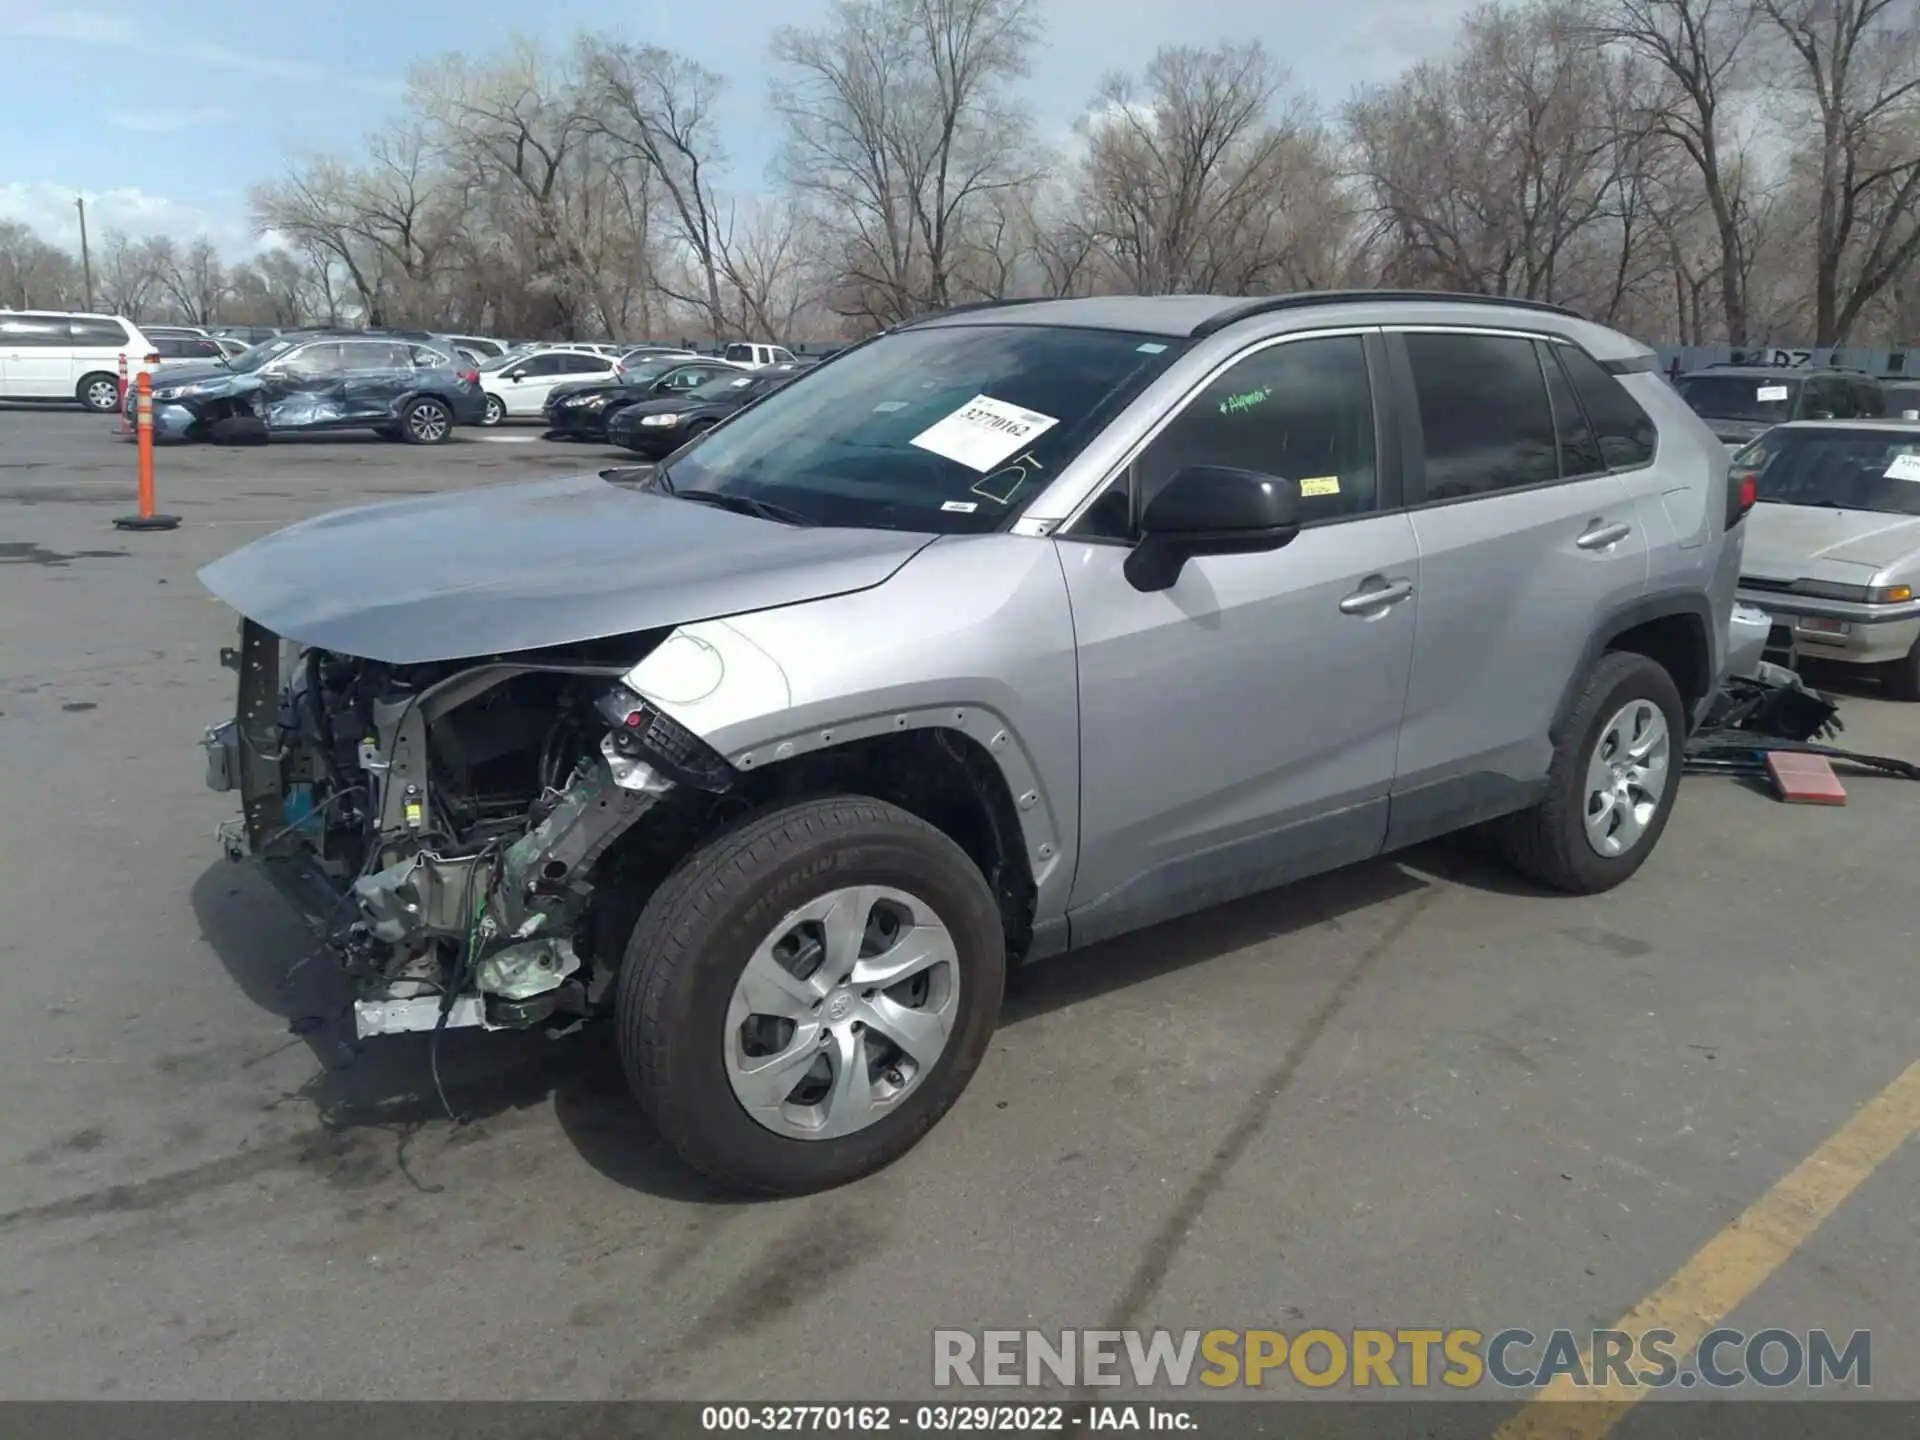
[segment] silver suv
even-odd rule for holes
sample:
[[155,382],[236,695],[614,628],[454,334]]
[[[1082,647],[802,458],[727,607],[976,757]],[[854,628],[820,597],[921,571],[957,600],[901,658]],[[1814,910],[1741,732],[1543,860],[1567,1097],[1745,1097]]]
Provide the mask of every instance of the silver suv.
[[327,927],[352,985],[357,1033],[551,1026],[610,1016],[639,1103],[685,1160],[729,1187],[767,1193],[817,1190],[877,1169],[909,1149],[958,1098],[989,1044],[1007,968],[1477,824],[1496,821],[1514,864],[1549,887],[1591,894],[1625,881],[1656,845],[1676,798],[1681,743],[1720,680],[1749,492],[1730,491],[1727,452],[1628,338],[1546,305],[1365,291],[1268,298],[1126,297],[981,306],[894,328],[750,405],[657,466],[368,506],[303,522],[226,556],[201,575],[242,616],[238,715],[206,734],[210,784],[242,796],[228,849],[261,860]]

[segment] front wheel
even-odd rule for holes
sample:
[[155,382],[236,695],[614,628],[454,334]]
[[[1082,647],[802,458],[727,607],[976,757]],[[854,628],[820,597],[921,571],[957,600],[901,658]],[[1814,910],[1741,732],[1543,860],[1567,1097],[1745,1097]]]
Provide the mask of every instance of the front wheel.
[[1677,688],[1666,668],[1639,654],[1611,651],[1600,658],[1569,715],[1551,761],[1546,794],[1535,807],[1507,821],[1503,836],[1506,858],[1520,873],[1556,889],[1580,895],[1610,890],[1631,876],[1652,852],[1670,816],[1680,781],[1686,718]]
[[501,424],[507,415],[504,403],[497,395],[488,394],[485,399],[484,411],[480,423],[484,426],[492,427]]
[[731,1191],[798,1195],[836,1186],[883,1168],[911,1148],[951,1107],[976,1070],[998,1019],[1006,965],[1003,923],[987,883],[963,851],[943,833],[896,807],[865,797],[837,797],[786,807],[724,833],[687,858],[650,898],[631,934],[616,999],[620,1051],[630,1085],[665,1140],[691,1166]]
[[447,439],[451,431],[453,419],[450,409],[442,402],[429,396],[412,401],[403,413],[401,420],[401,434],[407,442],[415,444],[439,444]]

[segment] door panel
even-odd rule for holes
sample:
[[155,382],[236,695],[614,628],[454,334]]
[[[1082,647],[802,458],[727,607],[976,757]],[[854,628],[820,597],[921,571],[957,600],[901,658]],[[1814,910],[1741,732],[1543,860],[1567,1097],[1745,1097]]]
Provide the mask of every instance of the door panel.
[[1592,457],[1570,445],[1567,416],[1557,428],[1539,355],[1526,339],[1475,335],[1413,334],[1390,338],[1400,390],[1420,436],[1407,471],[1411,513],[1421,572],[1418,629],[1396,770],[1390,848],[1531,804],[1551,762],[1550,725],[1600,620],[1645,592],[1649,544],[1628,486],[1612,473],[1560,480],[1561,472],[1592,467]]
[[399,399],[412,386],[414,373],[410,347],[390,342],[354,341],[343,344],[343,372],[342,381],[343,415],[348,422],[380,422],[390,418]]
[[1366,857],[1379,851],[1416,629],[1413,599],[1350,615],[1340,605],[1368,582],[1411,582],[1417,567],[1412,526],[1404,513],[1306,529],[1290,546],[1271,554],[1193,559],[1171,590],[1141,594],[1120,573],[1128,551],[1121,546],[1059,541],[1076,626],[1082,722],[1082,850],[1072,898],[1076,944]]
[[[1078,655],[1083,768],[1081,846],[1070,910],[1076,943],[1094,939],[1375,854],[1381,845],[1415,631],[1417,556],[1411,523],[1390,501],[1398,489],[1397,449],[1377,423],[1369,340],[1351,333],[1266,345],[1238,358],[1198,390],[1058,543],[1073,611]],[[1145,502],[1181,468],[1201,464],[1225,465],[1289,479],[1301,486],[1304,527],[1276,552],[1191,558],[1170,590],[1142,593],[1122,573]]]
[[73,397],[77,383],[69,325],[65,316],[24,314],[0,314],[0,382],[10,398],[56,399]]
[[270,427],[290,430],[316,428],[338,423],[344,416],[344,382],[340,344],[336,342],[317,343],[289,353],[262,376],[266,402],[263,418]]

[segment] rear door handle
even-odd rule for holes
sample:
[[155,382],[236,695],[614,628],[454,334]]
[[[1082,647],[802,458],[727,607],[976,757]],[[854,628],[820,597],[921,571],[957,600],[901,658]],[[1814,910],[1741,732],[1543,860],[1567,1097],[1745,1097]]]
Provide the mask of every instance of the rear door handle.
[[[1379,583],[1363,583],[1363,587],[1342,598],[1337,604],[1341,613],[1349,615],[1371,615],[1385,610],[1413,595],[1414,587],[1413,582],[1404,579]],[[1369,577],[1369,582],[1379,581],[1380,577]]]
[[1588,550],[1604,550],[1627,538],[1631,531],[1631,526],[1625,523],[1605,524],[1597,521],[1589,521],[1589,527],[1576,540],[1576,546]]

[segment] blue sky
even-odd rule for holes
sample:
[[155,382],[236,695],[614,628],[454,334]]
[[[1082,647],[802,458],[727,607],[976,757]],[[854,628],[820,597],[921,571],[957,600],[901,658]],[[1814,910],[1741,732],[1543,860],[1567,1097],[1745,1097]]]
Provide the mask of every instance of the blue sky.
[[[40,0],[0,0],[0,219],[26,220],[53,241],[73,243],[75,193],[89,196],[89,230],[165,231],[185,239],[204,232],[233,254],[252,246],[244,203],[246,186],[279,173],[290,154],[318,150],[353,154],[360,135],[395,111],[408,65],[451,49],[484,53],[519,31],[559,47],[581,29],[673,46],[728,76],[726,137],[734,162],[728,188],[757,189],[775,140],[765,98],[770,77],[766,38],[779,24],[811,24],[826,12],[828,0],[718,0],[712,7],[655,0],[570,0],[554,6],[511,0],[188,0],[138,7],[109,0],[83,8]],[[1108,70],[1139,67],[1158,44],[1258,38],[1291,69],[1297,86],[1335,108],[1360,84],[1389,77],[1409,62],[1442,49],[1469,0],[1352,0],[1337,6],[1299,0],[1142,0],[1135,20],[1110,0],[1041,0],[1047,28],[1026,96],[1043,131],[1064,133]]]

